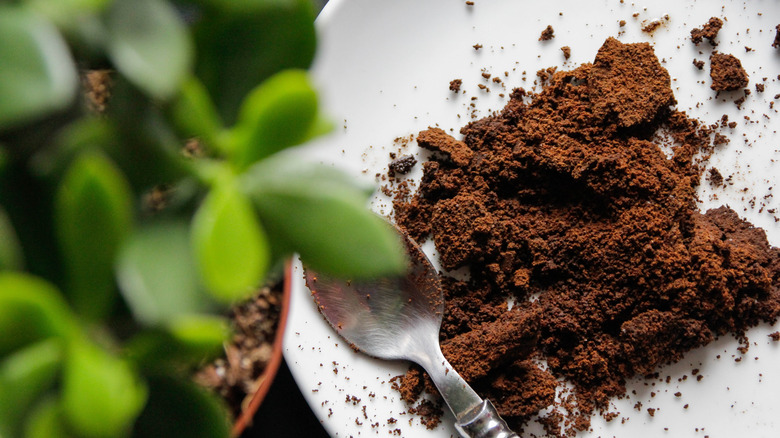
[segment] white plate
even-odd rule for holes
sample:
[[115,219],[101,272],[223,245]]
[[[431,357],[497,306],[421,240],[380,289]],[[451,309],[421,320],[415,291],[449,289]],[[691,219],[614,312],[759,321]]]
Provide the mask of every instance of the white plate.
[[[771,243],[780,246],[780,227],[766,210],[780,205],[779,196],[765,198],[777,181],[780,115],[768,105],[780,90],[780,51],[770,47],[780,20],[780,2],[772,0],[683,2],[679,0],[637,2],[613,0],[529,1],[475,0],[475,5],[467,6],[463,0],[331,0],[318,19],[320,47],[313,71],[328,112],[339,122],[337,132],[298,152],[341,167],[361,178],[372,179],[377,172],[385,172],[389,153],[403,148],[393,140],[435,125],[456,131],[468,120],[470,96],[479,95],[476,105],[481,116],[504,106],[497,86],[488,94],[477,89],[482,70],[502,75],[508,91],[517,86],[532,88],[536,70],[550,66],[566,69],[592,60],[606,38],[613,35],[623,42],[650,41],[671,75],[679,108],[707,123],[716,123],[724,113],[739,124],[730,135],[731,143],[720,149],[710,162],[725,176],[733,175],[734,185],[727,189],[712,189],[705,181],[701,188],[702,209],[727,203],[750,222],[766,229]],[[619,420],[608,423],[596,415],[592,431],[579,437],[615,436],[620,437],[780,437],[777,405],[780,401],[780,345],[766,336],[779,328],[762,325],[749,332],[751,348],[740,362],[735,362],[737,342],[727,337],[687,355],[680,363],[661,369],[661,376],[671,375],[671,384],[638,380],[629,383],[630,400],[614,401]],[[317,311],[298,272],[285,339],[285,357],[304,396],[331,436],[396,436],[434,438],[456,436],[448,415],[434,431],[424,429],[391,388],[389,379],[406,371],[407,364],[378,361],[353,352],[331,330]],[[712,15],[728,19],[719,35],[719,51],[739,57],[750,76],[752,93],[740,112],[733,103],[733,95],[722,101],[709,88],[708,64],[702,72],[692,65],[693,58],[708,60],[711,49],[706,41],[697,48],[689,40],[690,29],[703,25]],[[670,19],[651,36],[641,31],[642,23],[666,16]],[[455,97],[448,89],[449,80],[461,78],[468,94]],[[555,28],[555,39],[545,42],[537,40],[548,23]],[[388,202],[378,197],[372,207],[386,213]],[[559,47],[571,46],[571,59],[565,63]],[[694,367],[705,377],[699,382],[690,376]],[[765,84],[765,93],[754,92],[757,81]],[[645,405],[641,412],[632,408],[638,400]],[[658,408],[653,418],[647,414],[646,407]],[[417,153],[414,142],[403,149]],[[768,205],[759,212],[761,201]],[[748,205],[754,196],[756,207]]]

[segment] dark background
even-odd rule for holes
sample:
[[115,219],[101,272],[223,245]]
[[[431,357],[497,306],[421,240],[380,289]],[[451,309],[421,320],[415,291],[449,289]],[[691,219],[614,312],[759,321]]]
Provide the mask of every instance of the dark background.
[[[253,424],[242,434],[242,438],[279,437],[292,437],[325,438],[329,437],[318,420],[314,415],[303,397],[296,384],[285,361],[283,361],[271,387],[254,418]],[[314,0],[321,10],[328,0]]]
[[271,387],[254,418],[253,424],[243,434],[241,438],[279,437],[292,437],[325,438],[329,437],[318,420],[314,415],[301,394],[293,378],[285,361],[283,361]]

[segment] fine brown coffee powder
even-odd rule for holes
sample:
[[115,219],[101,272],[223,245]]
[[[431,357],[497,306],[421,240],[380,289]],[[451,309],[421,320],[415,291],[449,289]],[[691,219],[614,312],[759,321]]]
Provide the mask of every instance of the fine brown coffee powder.
[[[763,321],[773,323],[780,313],[780,250],[768,245],[764,231],[749,224],[727,206],[700,213],[695,194],[714,144],[712,130],[671,107],[675,102],[668,75],[647,43],[627,44],[608,38],[591,64],[554,73],[537,95],[516,88],[503,111],[462,127],[462,142],[435,128],[419,133],[418,144],[433,151],[416,194],[401,193],[394,203],[395,220],[419,242],[432,237],[444,270],[467,269],[468,280],[443,276],[447,305],[440,337],[445,355],[483,397],[490,398],[510,425],[519,431],[539,410],[553,406],[540,421],[552,435],[570,435],[589,427],[592,413],[609,408],[609,398],[623,395],[628,377],[653,374],[660,365],[680,360],[684,353],[731,332],[746,344],[745,330]],[[399,386],[406,401],[414,402],[426,385],[419,368],[409,371]],[[575,389],[555,405],[556,378],[565,378]],[[516,339],[498,355],[485,342]]]

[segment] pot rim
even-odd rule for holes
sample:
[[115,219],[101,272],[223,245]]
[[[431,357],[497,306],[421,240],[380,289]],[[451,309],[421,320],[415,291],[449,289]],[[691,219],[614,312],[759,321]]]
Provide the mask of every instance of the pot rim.
[[233,425],[231,432],[231,436],[235,438],[242,434],[247,427],[251,425],[254,416],[269,390],[273,382],[283,358],[283,339],[288,316],[291,292],[292,274],[292,264],[290,260],[285,263],[281,308],[281,312],[274,339],[272,355],[266,367],[256,381],[259,385],[246,409],[243,409]]

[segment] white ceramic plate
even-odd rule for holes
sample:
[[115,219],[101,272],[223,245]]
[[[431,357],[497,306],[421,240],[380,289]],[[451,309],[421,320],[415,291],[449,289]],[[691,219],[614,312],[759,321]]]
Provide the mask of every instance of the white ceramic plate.
[[[512,1],[478,0],[470,7],[462,0],[331,0],[319,17],[320,49],[313,71],[328,111],[339,123],[336,132],[297,153],[345,168],[357,177],[372,180],[377,172],[385,172],[390,152],[418,153],[416,144],[405,145],[393,141],[433,125],[457,131],[469,118],[470,96],[480,96],[475,105],[481,116],[501,108],[505,100],[498,95],[518,86],[532,88],[536,70],[550,66],[566,69],[592,60],[606,38],[613,35],[623,42],[649,41],[671,75],[679,108],[707,123],[717,122],[724,113],[739,124],[730,134],[731,143],[719,150],[710,162],[735,183],[727,189],[712,189],[704,182],[700,192],[703,209],[727,203],[755,225],[765,228],[772,245],[780,245],[780,227],[768,209],[778,208],[780,195],[771,198],[778,174],[780,114],[768,105],[780,91],[780,50],[771,48],[776,25],[780,23],[780,2],[773,0],[684,2],[679,0],[635,2],[631,0]],[[661,369],[661,376],[671,375],[671,384],[638,380],[629,383],[630,400],[615,401],[613,411],[621,412],[618,420],[607,423],[598,416],[593,418],[593,430],[579,437],[655,437],[780,437],[780,345],[766,336],[780,327],[761,326],[749,331],[750,349],[738,363],[737,341],[727,337],[687,355],[680,363]],[[378,361],[353,352],[334,334],[315,308],[298,270],[285,342],[285,357],[304,396],[331,436],[394,436],[435,438],[456,436],[450,415],[433,432],[424,429],[391,388],[389,379],[406,371],[407,364]],[[709,65],[701,72],[692,65],[693,58],[708,60],[711,49],[706,41],[696,48],[688,37],[691,29],[703,25],[712,15],[728,19],[719,34],[719,51],[739,57],[751,78],[751,93],[740,112],[733,103],[734,96],[717,99],[709,87]],[[490,94],[477,89],[482,70],[501,75],[508,89],[493,86]],[[451,79],[461,78],[467,94],[455,96],[447,88]],[[644,23],[661,18],[665,22],[652,36],[640,30]],[[555,29],[555,39],[545,42],[537,41],[541,32],[549,23]],[[388,202],[378,197],[372,208],[387,213]],[[571,46],[571,59],[565,63],[560,46]],[[690,375],[695,367],[705,377],[699,382]],[[755,83],[765,84],[764,93],[755,93]],[[632,409],[637,400],[643,402],[642,412]],[[646,407],[658,408],[653,418],[647,413]]]

